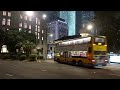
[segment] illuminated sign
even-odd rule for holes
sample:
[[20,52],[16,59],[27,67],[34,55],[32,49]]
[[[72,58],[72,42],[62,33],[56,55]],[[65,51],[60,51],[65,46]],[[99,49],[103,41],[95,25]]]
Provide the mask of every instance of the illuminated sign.
[[70,51],[72,56],[78,56],[87,57],[87,51]]
[[78,39],[66,41],[61,42],[59,45],[69,45],[80,44],[87,43],[91,41],[91,37],[87,37],[87,38]]

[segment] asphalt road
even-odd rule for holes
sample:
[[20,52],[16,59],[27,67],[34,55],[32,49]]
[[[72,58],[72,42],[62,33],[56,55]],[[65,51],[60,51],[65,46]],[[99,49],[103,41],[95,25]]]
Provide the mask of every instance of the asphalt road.
[[73,66],[64,64],[60,64],[56,62],[52,61],[38,62],[34,62],[18,61],[10,61],[0,60],[0,79],[120,79],[120,69],[113,69],[113,67],[112,66],[108,66],[104,68],[95,69],[91,69],[83,67]]

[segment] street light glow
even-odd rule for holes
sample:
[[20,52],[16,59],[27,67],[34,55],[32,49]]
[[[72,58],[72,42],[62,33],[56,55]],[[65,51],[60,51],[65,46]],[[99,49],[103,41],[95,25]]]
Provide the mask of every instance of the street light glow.
[[45,19],[46,19],[47,15],[45,14],[43,14],[42,18]]
[[33,11],[26,11],[26,14],[29,16],[33,16]]
[[91,30],[93,27],[93,25],[89,24],[87,27],[88,30]]
[[50,37],[53,37],[53,34],[50,34]]

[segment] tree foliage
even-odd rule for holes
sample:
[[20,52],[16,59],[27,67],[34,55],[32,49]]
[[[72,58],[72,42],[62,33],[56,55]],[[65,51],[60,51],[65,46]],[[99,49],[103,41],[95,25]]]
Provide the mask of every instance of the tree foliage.
[[35,47],[36,40],[36,36],[34,34],[26,32],[23,30],[19,32],[20,31],[16,30],[13,29],[11,30],[6,31],[0,30],[0,38],[1,36],[0,41],[2,46],[3,44],[7,45],[7,47],[8,51],[12,54],[16,54],[16,52],[17,54],[16,49],[18,49],[20,50],[22,46],[27,55],[31,52],[31,49]]
[[95,14],[95,22],[97,29],[98,31],[99,29],[100,35],[105,35],[107,38],[108,46],[108,50],[110,53],[110,51],[114,52],[118,52],[120,49],[120,39],[119,41],[120,35],[120,12],[114,11],[96,11]]

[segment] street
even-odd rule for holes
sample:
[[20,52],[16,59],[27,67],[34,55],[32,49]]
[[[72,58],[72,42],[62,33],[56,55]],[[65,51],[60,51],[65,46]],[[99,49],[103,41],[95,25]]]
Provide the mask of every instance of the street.
[[49,60],[45,61],[37,62],[19,61],[14,61],[0,60],[0,79],[120,79],[120,70],[119,68],[120,66],[115,66],[109,65],[103,68],[93,69],[82,67],[75,66],[64,64],[60,64],[56,62],[52,61],[47,61]]

